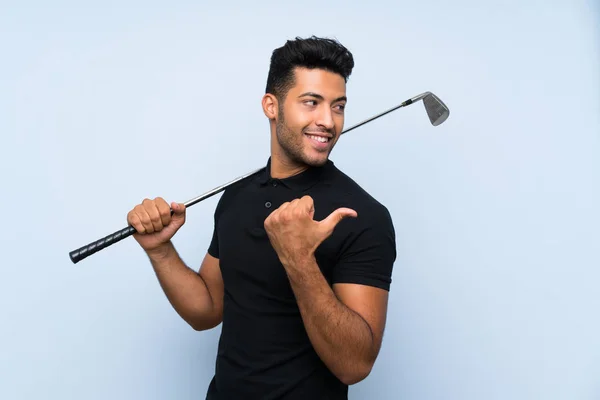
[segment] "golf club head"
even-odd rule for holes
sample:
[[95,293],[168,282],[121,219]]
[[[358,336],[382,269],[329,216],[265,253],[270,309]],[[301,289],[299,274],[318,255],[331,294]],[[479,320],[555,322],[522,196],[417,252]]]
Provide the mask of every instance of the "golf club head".
[[423,99],[423,103],[431,123],[433,126],[437,126],[441,124],[446,121],[449,116],[449,110],[447,106],[433,93],[429,92]]

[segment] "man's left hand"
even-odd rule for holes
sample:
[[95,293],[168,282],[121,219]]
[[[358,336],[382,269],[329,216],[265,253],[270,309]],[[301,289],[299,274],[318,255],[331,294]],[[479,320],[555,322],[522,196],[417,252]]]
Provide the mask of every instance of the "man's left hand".
[[305,196],[283,204],[266,218],[264,225],[272,245],[284,267],[301,264],[311,259],[319,245],[332,234],[337,224],[346,217],[357,217],[356,211],[344,207],[336,209],[328,217],[321,221],[313,220],[315,210],[313,199],[309,196]]

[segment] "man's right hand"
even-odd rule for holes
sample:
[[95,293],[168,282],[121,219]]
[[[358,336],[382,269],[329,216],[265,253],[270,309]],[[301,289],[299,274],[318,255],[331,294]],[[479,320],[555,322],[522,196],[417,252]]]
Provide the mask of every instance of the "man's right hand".
[[[147,199],[143,200],[141,204],[136,205],[127,215],[127,222],[138,231],[133,236],[143,249],[148,253],[155,253],[167,248],[171,239],[179,229],[185,222],[185,216],[186,210],[184,204],[172,202],[170,207],[162,197],[158,197],[153,200]],[[173,212],[171,216],[171,208]]]

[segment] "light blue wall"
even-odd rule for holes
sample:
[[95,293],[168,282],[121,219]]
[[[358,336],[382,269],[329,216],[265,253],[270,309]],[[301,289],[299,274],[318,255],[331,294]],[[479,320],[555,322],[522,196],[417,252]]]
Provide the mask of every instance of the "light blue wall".
[[[344,136],[331,158],[391,210],[397,231],[398,258],[393,277],[388,323],[382,352],[371,377],[351,389],[351,399],[456,400],[600,400],[600,8],[597,1],[465,1],[347,2],[237,3],[227,12],[228,3],[113,1],[90,5],[56,0],[3,3],[0,13],[0,116],[2,181],[0,379],[0,399],[202,399],[212,374],[219,331],[196,333],[177,316],[166,300],[143,253],[130,238],[73,266],[67,252],[124,226],[127,211],[145,197],[164,196],[167,200],[184,201],[264,164],[268,155],[268,126],[260,108],[271,50],[289,38],[313,34],[336,37],[353,50],[357,65],[348,87],[347,127],[428,89],[439,95],[453,111],[448,122],[437,128],[430,126],[420,104],[399,111]],[[216,197],[190,208],[188,222],[174,240],[185,261],[197,268],[209,242]]]

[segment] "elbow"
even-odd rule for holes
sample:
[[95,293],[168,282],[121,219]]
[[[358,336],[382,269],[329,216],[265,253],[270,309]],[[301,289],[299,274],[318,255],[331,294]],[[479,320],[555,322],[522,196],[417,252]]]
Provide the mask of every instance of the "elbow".
[[194,331],[204,331],[212,329],[216,327],[220,324],[220,321],[189,321],[188,323]]
[[221,319],[217,318],[191,318],[186,321],[191,328],[196,331],[204,331],[212,329],[216,327],[221,323]]
[[341,374],[338,377],[339,380],[346,385],[350,386],[360,382],[367,378],[370,374],[372,370],[373,364],[371,363],[364,363],[360,366],[361,367],[357,366],[350,371]]
[[218,326],[222,321],[222,312],[217,312],[213,310],[199,309],[194,309],[184,315],[180,314],[187,323],[193,330],[198,331],[203,331],[212,329]]
[[211,324],[209,325],[207,324],[189,323],[189,324],[194,331],[198,331],[199,332],[207,330],[209,330],[215,327],[217,325]]
[[199,331],[197,332],[203,331],[209,329],[209,327],[204,324],[201,324],[194,321],[188,321],[188,325],[195,331]]

